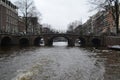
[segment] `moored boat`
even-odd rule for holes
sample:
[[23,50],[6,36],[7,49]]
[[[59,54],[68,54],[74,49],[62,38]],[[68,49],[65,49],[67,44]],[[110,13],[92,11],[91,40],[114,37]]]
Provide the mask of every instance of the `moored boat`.
[[120,50],[120,45],[111,45],[113,46],[108,46],[109,49],[118,50]]

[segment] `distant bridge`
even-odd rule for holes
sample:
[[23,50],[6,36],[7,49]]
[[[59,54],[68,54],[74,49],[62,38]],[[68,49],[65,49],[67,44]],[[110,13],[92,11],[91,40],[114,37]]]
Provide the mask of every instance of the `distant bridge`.
[[15,35],[5,34],[1,34],[0,37],[0,44],[1,46],[8,45],[36,45],[36,46],[40,45],[41,40],[43,37],[45,46],[52,46],[53,44],[53,40],[57,37],[65,37],[63,38],[67,39],[68,43],[68,46],[75,46],[75,42],[77,38],[78,39],[80,40],[80,44],[84,46],[104,46],[105,44],[105,38],[100,36],[86,36],[82,35],[70,34],[49,34],[35,35]]

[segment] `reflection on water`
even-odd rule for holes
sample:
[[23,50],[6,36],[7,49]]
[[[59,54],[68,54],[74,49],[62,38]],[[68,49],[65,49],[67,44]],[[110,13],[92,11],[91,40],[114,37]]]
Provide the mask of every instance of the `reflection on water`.
[[120,69],[120,55],[119,51],[100,50],[89,48],[70,47],[67,47],[67,43],[61,42],[56,42],[55,44],[54,42],[54,47],[20,47],[2,48],[0,50],[0,80],[119,80],[120,78],[120,73],[119,75]]
[[54,41],[53,46],[67,46],[68,45],[67,42],[55,42]]

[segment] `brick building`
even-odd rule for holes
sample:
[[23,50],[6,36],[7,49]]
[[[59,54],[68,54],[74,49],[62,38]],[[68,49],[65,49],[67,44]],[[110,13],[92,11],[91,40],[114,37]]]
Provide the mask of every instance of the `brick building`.
[[14,34],[18,33],[18,11],[16,10],[18,10],[17,6],[16,6],[8,0],[0,0],[0,33],[10,33]]
[[25,23],[22,17],[19,17],[18,22],[18,28],[19,34],[26,34],[26,28]]
[[92,34],[97,36],[105,34],[105,35],[109,35],[117,33],[115,31],[114,21],[113,20],[112,14],[108,11],[100,11],[98,12],[94,15],[89,18],[90,19],[86,21],[83,25],[83,27],[86,29],[84,31],[85,35],[88,35],[88,33],[92,33]]
[[[111,35],[116,33],[115,23],[114,22],[113,17],[110,11],[102,11],[101,14],[102,12],[102,16],[98,18],[100,19],[102,19],[97,22],[99,23],[96,23],[96,25],[97,27],[95,28],[101,32],[98,33],[103,34]],[[98,20],[94,21],[96,22]]]
[[107,25],[108,23],[106,21],[107,18],[105,14],[106,14],[105,11],[100,11],[96,13],[92,18],[92,19],[93,33],[96,35],[100,35],[105,32],[107,31],[106,23]]
[[[27,21],[28,25],[27,30],[27,34],[41,34],[41,29],[42,25],[39,24],[38,19],[37,17],[27,17],[28,20]],[[24,19],[25,19],[25,18],[24,17]]]
[[75,28],[73,32],[75,33],[73,34],[79,34],[77,35],[81,34],[82,36],[83,31],[82,27],[83,29],[82,25],[83,24],[79,25]]
[[83,27],[82,26],[83,31],[82,29],[83,33],[81,34],[85,35],[89,35],[93,33],[93,27],[92,22],[93,24],[92,20],[93,22],[92,17],[91,17],[82,25]]
[[109,12],[106,12],[106,18],[107,16],[106,20],[108,24],[107,23],[107,28],[108,26],[111,33],[116,33],[115,21],[114,21],[111,11],[107,11]]
[[51,32],[50,28],[46,27],[43,27],[42,29],[42,33],[51,33]]

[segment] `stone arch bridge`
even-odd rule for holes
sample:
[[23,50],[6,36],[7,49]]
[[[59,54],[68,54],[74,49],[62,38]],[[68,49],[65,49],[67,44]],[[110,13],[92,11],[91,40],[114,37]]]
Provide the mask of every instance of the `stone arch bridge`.
[[104,46],[105,44],[105,38],[100,36],[82,36],[74,34],[49,34],[35,35],[13,35],[5,34],[1,34],[0,37],[0,45],[3,46],[8,45],[6,46],[11,45],[40,45],[41,39],[42,37],[44,40],[45,47],[46,46],[52,46],[54,38],[59,37],[65,37],[63,38],[67,39],[68,43],[68,46],[74,46],[75,44],[76,39],[79,39],[80,40],[80,44],[84,46]]

